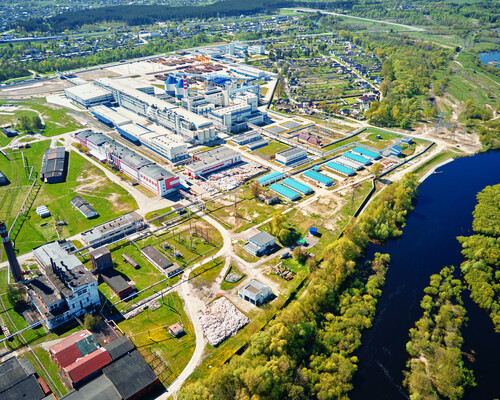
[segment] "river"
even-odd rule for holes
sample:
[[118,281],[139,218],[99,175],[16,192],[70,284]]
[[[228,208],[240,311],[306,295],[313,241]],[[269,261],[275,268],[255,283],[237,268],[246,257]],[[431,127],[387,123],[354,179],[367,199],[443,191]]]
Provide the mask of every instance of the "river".
[[[476,194],[488,185],[500,183],[500,152],[489,152],[456,160],[441,167],[421,184],[415,209],[409,216],[401,238],[388,242],[384,247],[370,246],[368,252],[369,259],[377,251],[391,254],[391,259],[382,296],[379,300],[376,314],[372,328],[364,332],[361,346],[358,350],[359,368],[353,381],[354,389],[349,393],[350,400],[394,400],[409,399],[402,385],[403,373],[408,358],[405,349],[409,330],[422,315],[419,304],[431,274],[439,272],[443,266],[454,265],[458,268],[463,259],[460,253],[461,248],[455,236],[472,234],[472,212],[476,204]],[[463,351],[475,354],[475,360],[470,366],[474,370],[477,386],[468,390],[464,398],[468,400],[476,400],[500,398],[500,385],[498,376],[500,351],[500,334],[495,334],[489,317],[469,299],[468,292],[464,292],[464,300],[469,319],[467,328],[463,329],[464,342]]]

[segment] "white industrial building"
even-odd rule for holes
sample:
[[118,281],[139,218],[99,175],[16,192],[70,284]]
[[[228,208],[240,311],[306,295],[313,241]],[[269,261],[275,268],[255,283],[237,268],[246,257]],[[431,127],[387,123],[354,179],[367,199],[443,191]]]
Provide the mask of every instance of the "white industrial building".
[[96,248],[124,237],[139,231],[147,227],[143,217],[142,217],[134,211],[120,217],[97,226],[81,234],[81,237],[85,243]]
[[182,160],[189,157],[188,151],[186,143],[183,142],[174,135],[164,135],[153,131],[145,134],[141,135],[140,139],[142,144],[170,161],[175,162]]
[[67,98],[87,108],[98,105],[103,104],[111,103],[114,99],[112,94],[108,91],[98,87],[90,83],[85,84],[63,89]]
[[231,133],[239,132],[247,128],[247,123],[249,122],[255,124],[263,124],[267,115],[259,111],[258,108],[258,96],[250,92],[240,92],[232,98],[233,104],[210,111],[209,117],[220,124],[226,126]]
[[96,118],[108,125],[118,127],[123,125],[132,123],[131,119],[117,112],[111,108],[104,105],[97,105],[99,106],[90,107],[89,112]]
[[217,137],[212,121],[203,116],[179,107],[164,100],[153,96],[131,86],[121,80],[105,78],[100,78],[93,81],[96,85],[113,93],[114,99],[119,105],[140,115],[157,124],[165,127],[182,136],[185,141],[194,142],[197,144],[203,144],[215,140]]
[[107,162],[116,166],[119,170],[127,175],[159,196],[164,196],[176,191],[180,182],[178,177],[157,164],[108,137],[100,133],[95,133],[89,130],[75,133],[75,138],[90,151],[90,154],[102,162]]
[[34,257],[43,270],[43,275],[31,280],[27,285],[29,298],[42,317],[48,328],[52,329],[73,319],[91,311],[100,305],[99,293],[97,288],[98,283],[95,277],[85,268],[77,257],[66,252],[58,242],[51,242],[32,250]]
[[235,164],[241,162],[241,154],[234,150],[224,146],[222,146],[209,150],[193,155],[194,162],[190,164],[186,165],[185,169],[188,175],[192,177],[197,178],[203,175],[217,171],[221,169]]
[[307,158],[307,154],[306,150],[296,147],[291,148],[280,152],[275,155],[275,160],[280,163],[285,165],[289,165],[297,162],[306,158]]

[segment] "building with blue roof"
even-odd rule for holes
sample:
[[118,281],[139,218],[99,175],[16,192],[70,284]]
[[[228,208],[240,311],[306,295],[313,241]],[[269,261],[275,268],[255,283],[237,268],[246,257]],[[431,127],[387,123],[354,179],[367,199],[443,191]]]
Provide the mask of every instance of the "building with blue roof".
[[332,179],[314,170],[307,170],[309,171],[305,171],[302,175],[306,178],[311,180],[325,187],[328,187],[334,185],[335,181]]
[[354,170],[350,168],[340,164],[336,162],[331,161],[331,162],[326,163],[326,167],[331,169],[344,175],[351,176],[355,174]]
[[270,186],[270,189],[277,193],[277,194],[285,197],[292,201],[296,201],[297,200],[301,197],[299,193],[283,185],[278,183],[275,183]]
[[370,165],[372,163],[371,159],[349,152],[347,152],[343,154],[343,156],[357,162],[361,163],[366,166],[366,165]]
[[279,172],[274,171],[261,177],[257,179],[257,182],[263,186],[266,186],[282,179],[283,178],[283,174]]
[[358,147],[355,147],[350,151],[376,160],[380,158],[382,158],[381,157],[380,153],[357,146]]
[[394,147],[393,145],[390,151],[390,155],[393,156],[400,156],[402,153],[402,148],[396,145]]
[[285,186],[297,191],[305,195],[309,195],[315,191],[310,187],[294,179],[290,178],[286,178],[282,182]]

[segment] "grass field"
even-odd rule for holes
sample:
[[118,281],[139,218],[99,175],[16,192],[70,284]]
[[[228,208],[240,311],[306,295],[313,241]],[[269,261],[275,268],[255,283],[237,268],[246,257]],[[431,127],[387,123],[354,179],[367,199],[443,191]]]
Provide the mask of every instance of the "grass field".
[[279,152],[290,148],[291,147],[283,143],[272,140],[268,142],[268,145],[260,148],[257,151],[264,155],[266,155],[270,156],[275,154]]
[[[175,376],[179,375],[189,361],[195,348],[195,336],[193,327],[186,315],[183,308],[183,302],[176,293],[171,293],[163,298],[163,305],[158,309],[154,311],[147,309],[140,314],[131,319],[123,321],[118,324],[119,328],[130,337],[139,350],[151,353],[155,353],[164,360]],[[167,327],[180,321],[186,334],[178,339],[173,337],[167,332]]]
[[191,272],[190,277],[190,281],[195,287],[207,285],[212,283],[217,277],[220,273],[225,263],[225,259],[218,257],[196,268]]
[[477,106],[481,106],[485,104],[495,104],[495,100],[489,97],[490,94],[497,98],[500,97],[500,78],[493,75],[485,71],[481,67],[474,65],[474,55],[462,51],[456,60],[462,65],[453,65],[454,71],[450,76],[450,80],[445,90],[458,100],[464,102],[468,99],[472,99]]
[[236,209],[220,202],[215,203],[215,205],[211,205],[209,209],[213,210],[212,214],[234,229],[235,232],[241,232],[255,225],[262,223],[270,217],[274,211],[281,210],[284,208],[284,204],[268,205],[256,199],[245,198],[245,199],[238,203]]
[[[136,202],[124,189],[108,180],[102,171],[75,152],[70,152],[68,173],[65,183],[47,184],[43,183],[24,224],[15,242],[17,251],[21,254],[49,241],[70,236],[138,208]],[[10,227],[26,195],[30,182],[24,170],[21,154],[16,152],[9,161],[4,157],[0,157],[0,169],[6,174],[11,184],[0,188],[0,217]],[[96,219],[88,220],[70,204],[70,199],[77,195],[83,196],[100,214]],[[39,169],[48,141],[34,143],[31,148],[23,151],[24,155],[37,172]],[[42,220],[35,212],[35,208],[42,205],[47,206],[53,216]],[[55,220],[67,222],[66,226],[55,227]]]
[[[108,247],[111,252],[115,270],[124,276],[125,280],[130,280],[136,287],[138,292],[165,278],[157,268],[144,258],[139,250],[132,244],[124,245],[124,241]],[[118,304],[116,308],[122,312],[131,308],[134,303],[143,299],[153,294],[153,290],[151,289],[140,294],[132,300]],[[98,288],[105,297],[112,303],[118,302],[119,298],[106,283],[101,283]],[[122,256],[124,253],[130,256],[141,266],[137,270],[129,264],[124,261]],[[166,288],[166,283],[160,287],[156,287],[156,291]],[[88,267],[90,263],[87,258],[86,264]]]

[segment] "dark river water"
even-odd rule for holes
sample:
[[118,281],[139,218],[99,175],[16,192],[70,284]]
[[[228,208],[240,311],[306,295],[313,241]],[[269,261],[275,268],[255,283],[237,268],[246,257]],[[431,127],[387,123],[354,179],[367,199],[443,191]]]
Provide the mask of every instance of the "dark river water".
[[[486,186],[500,183],[500,152],[490,152],[456,160],[441,167],[420,185],[416,207],[409,217],[402,238],[388,242],[384,247],[371,246],[368,250],[368,258],[377,251],[390,254],[391,259],[382,296],[379,301],[373,327],[365,332],[362,339],[362,346],[358,349],[359,369],[354,379],[354,390],[349,394],[350,400],[399,400],[408,398],[402,386],[403,373],[408,358],[405,349],[409,330],[422,315],[419,304],[431,274],[439,272],[443,266],[454,265],[458,268],[463,259],[460,253],[461,248],[455,236],[472,234],[472,212],[476,204],[476,194]],[[495,334],[489,316],[472,303],[466,290],[463,297],[469,320],[467,326],[463,331],[464,341],[463,351],[475,354],[475,360],[471,365],[478,385],[468,390],[465,397],[469,400],[489,400],[500,397],[500,334]]]

